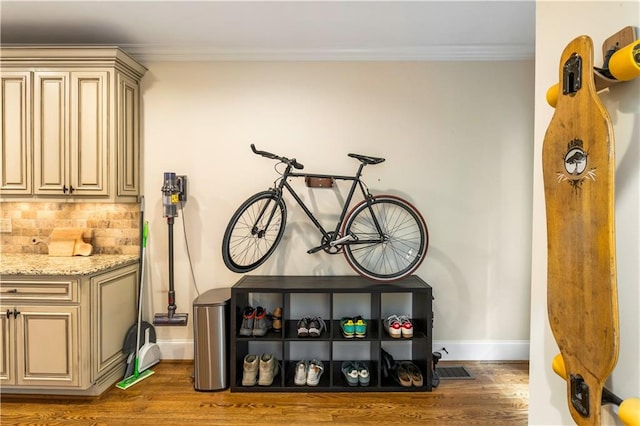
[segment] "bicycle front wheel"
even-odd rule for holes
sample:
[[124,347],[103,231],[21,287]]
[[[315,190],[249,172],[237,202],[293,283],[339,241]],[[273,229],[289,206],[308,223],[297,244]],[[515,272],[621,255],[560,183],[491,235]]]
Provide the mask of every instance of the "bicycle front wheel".
[[273,191],[264,191],[254,195],[242,204],[232,217],[224,233],[222,249],[223,259],[226,266],[234,272],[241,273],[252,271],[266,261],[276,248],[282,237],[286,222],[286,207],[283,200]]
[[420,265],[425,258],[428,246],[428,231],[426,223],[418,210],[408,202],[398,197],[390,195],[375,196],[368,203],[367,199],[356,205],[346,219],[342,235],[354,235],[357,239],[344,245],[344,254],[349,265],[362,276],[377,281],[393,281],[401,279],[413,273]]

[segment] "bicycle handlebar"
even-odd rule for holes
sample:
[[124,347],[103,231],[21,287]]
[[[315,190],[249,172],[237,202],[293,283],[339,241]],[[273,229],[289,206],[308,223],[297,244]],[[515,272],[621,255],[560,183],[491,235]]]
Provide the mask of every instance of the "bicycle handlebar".
[[254,144],[251,144],[250,146],[253,152],[258,155],[271,159],[275,159],[290,165],[296,169],[303,170],[304,166],[296,161],[296,159],[289,159],[285,157],[279,156],[269,152],[257,150]]

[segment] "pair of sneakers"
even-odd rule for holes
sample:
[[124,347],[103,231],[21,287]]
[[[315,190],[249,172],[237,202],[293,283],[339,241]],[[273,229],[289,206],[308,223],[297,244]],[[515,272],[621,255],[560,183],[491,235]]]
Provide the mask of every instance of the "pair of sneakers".
[[348,317],[343,317],[340,322],[341,328],[342,333],[345,338],[353,338],[354,336],[357,338],[366,338],[367,323],[361,316],[357,316],[352,318]]
[[370,382],[369,368],[366,362],[360,361],[344,361],[341,365],[341,370],[349,386],[368,386]]
[[248,336],[263,337],[272,326],[272,320],[263,307],[259,306],[255,308],[248,306],[244,308],[241,326],[239,332],[239,336]]
[[408,315],[392,315],[384,320],[384,327],[389,335],[393,338],[413,338],[413,324],[411,320]]
[[322,362],[315,359],[309,360],[311,361],[302,360],[297,363],[295,369],[294,381],[295,385],[300,385],[317,386],[324,371],[324,367]]
[[297,328],[297,337],[319,337],[326,328],[326,323],[321,317],[317,316],[315,317],[304,317],[298,321]]
[[271,354],[264,353],[260,356],[252,354],[249,354],[245,356],[243,364],[243,369],[242,386],[255,386],[257,384],[261,386],[270,386],[277,375],[279,371],[279,363],[275,356]]

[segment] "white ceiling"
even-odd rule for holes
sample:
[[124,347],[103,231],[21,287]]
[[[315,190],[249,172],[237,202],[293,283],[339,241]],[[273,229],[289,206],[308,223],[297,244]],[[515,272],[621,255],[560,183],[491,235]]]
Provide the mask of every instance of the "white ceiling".
[[518,60],[534,58],[535,1],[353,1],[149,1],[41,1],[1,0],[0,5],[0,41],[4,44],[24,43],[37,44],[97,44],[118,45],[140,60],[146,61],[165,60]]

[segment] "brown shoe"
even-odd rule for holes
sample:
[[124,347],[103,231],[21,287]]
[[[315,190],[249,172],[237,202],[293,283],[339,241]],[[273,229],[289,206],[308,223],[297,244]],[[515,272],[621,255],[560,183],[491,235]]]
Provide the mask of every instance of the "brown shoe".
[[282,328],[282,309],[281,307],[277,307],[274,311],[272,315],[273,319],[272,328],[275,332],[280,332]]
[[405,363],[401,363],[397,365],[396,372],[396,378],[402,387],[410,387],[412,384],[412,380],[410,375],[407,369],[406,368]]
[[419,387],[423,386],[423,378],[422,374],[419,369],[414,363],[408,362],[404,364],[404,365],[411,379],[413,386],[415,386]]

